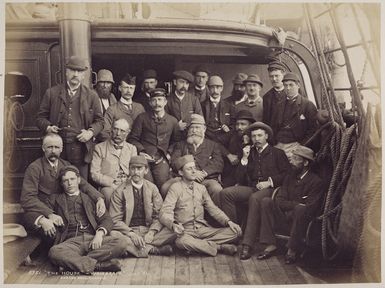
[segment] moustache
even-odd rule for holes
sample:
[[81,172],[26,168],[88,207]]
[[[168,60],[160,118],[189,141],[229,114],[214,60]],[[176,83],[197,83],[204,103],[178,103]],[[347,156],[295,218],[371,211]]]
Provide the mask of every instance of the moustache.
[[183,88],[180,89],[180,91],[186,92],[187,90],[187,89],[183,87]]

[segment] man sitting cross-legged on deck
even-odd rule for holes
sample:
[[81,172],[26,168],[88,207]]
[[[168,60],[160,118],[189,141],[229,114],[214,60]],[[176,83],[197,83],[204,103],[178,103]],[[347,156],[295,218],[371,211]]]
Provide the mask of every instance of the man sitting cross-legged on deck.
[[[185,250],[189,253],[196,252],[214,256],[219,252],[226,254],[232,255],[236,253],[237,249],[235,245],[224,243],[233,243],[241,234],[241,228],[233,222],[214,204],[209,195],[205,186],[194,181],[196,177],[196,166],[192,155],[186,155],[179,158],[175,161],[175,166],[182,178],[177,182],[171,185],[166,197],[160,213],[160,222],[170,229],[172,229],[178,236],[175,243],[178,248]],[[204,219],[204,209],[216,220],[227,228],[212,228]]]
[[117,188],[112,196],[110,204],[110,213],[114,223],[112,235],[120,236],[124,235],[127,245],[126,249],[128,253],[138,257],[148,257],[148,254],[169,255],[173,253],[173,248],[169,245],[165,245],[174,242],[176,234],[160,223],[158,217],[163,201],[158,189],[155,185],[144,178],[144,176],[148,171],[148,164],[146,158],[141,155],[132,157],[129,164],[130,178]]

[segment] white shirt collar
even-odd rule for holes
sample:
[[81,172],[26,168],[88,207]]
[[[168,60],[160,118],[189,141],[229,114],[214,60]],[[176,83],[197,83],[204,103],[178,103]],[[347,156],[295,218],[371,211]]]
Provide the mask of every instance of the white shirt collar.
[[205,86],[201,87],[195,86],[196,91],[197,90],[202,91],[207,87]]
[[71,87],[69,81],[67,81],[67,86],[69,91],[70,91],[73,95],[80,86],[82,84],[80,83],[75,87]]
[[132,105],[133,101],[131,100],[133,99],[127,100],[122,97],[121,96],[120,101],[125,105]]
[[186,92],[183,96],[179,95],[179,94],[177,90],[175,90],[175,94],[177,98],[181,101],[182,101],[186,94]]
[[278,89],[274,87],[273,88],[274,90],[280,92],[284,90],[284,86],[283,86],[279,89]]
[[49,163],[51,166],[52,167],[54,168],[58,166],[58,158],[55,162],[51,162],[48,158],[46,158]]
[[[265,144],[261,149],[259,153],[262,153],[268,145],[268,143],[265,143]],[[256,146],[256,148],[258,152],[258,148]]]
[[78,190],[78,191],[72,194],[65,193],[67,194],[65,195],[72,196],[78,196],[80,194],[80,190]]
[[221,96],[216,99],[215,99],[211,96],[209,97],[211,102],[216,106],[220,101],[221,100]]
[[138,189],[139,191],[143,186],[143,180],[142,183],[139,184],[135,183],[131,180],[131,182],[132,186]]

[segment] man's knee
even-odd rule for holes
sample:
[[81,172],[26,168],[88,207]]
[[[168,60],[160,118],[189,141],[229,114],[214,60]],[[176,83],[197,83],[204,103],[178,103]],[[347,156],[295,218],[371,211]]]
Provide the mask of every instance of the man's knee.
[[261,208],[264,209],[271,209],[273,206],[273,199],[270,197],[264,197],[261,201]]
[[49,259],[57,259],[61,258],[62,253],[63,255],[63,250],[64,250],[62,246],[60,245],[54,245],[56,246],[52,246],[49,251],[48,254]]
[[230,201],[234,200],[236,192],[236,187],[234,186],[223,189],[220,193],[220,195],[221,199]]
[[296,218],[300,218],[301,216],[301,218],[306,216],[307,209],[306,209],[307,207],[305,205],[299,204],[294,207],[294,217]]

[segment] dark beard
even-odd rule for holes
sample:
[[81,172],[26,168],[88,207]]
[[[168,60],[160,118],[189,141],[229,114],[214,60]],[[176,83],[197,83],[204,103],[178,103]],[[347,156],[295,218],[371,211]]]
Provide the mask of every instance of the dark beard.
[[232,92],[232,96],[235,101],[238,101],[242,99],[244,95],[244,92],[239,90],[233,90]]
[[111,91],[109,91],[105,89],[100,88],[100,89],[98,88],[96,89],[98,94],[100,98],[104,99],[108,99],[110,95]]

